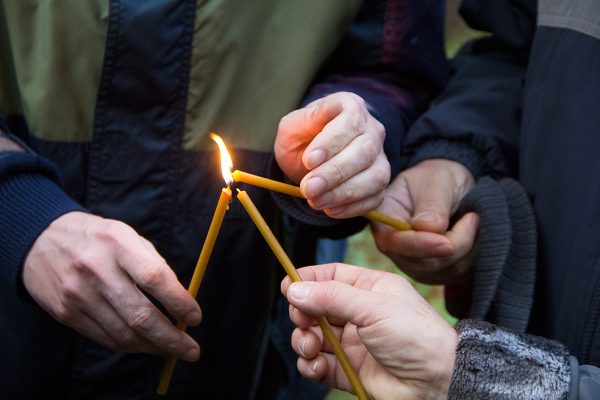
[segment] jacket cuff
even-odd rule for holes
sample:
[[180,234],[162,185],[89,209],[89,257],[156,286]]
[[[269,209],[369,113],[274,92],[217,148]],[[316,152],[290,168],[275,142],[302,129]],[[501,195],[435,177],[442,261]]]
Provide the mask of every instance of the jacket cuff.
[[0,154],[0,196],[2,203],[0,210],[0,231],[7,240],[0,241],[0,268],[4,271],[0,280],[3,290],[16,291],[17,295],[27,297],[21,278],[22,266],[29,251],[36,239],[53,220],[70,211],[84,211],[82,207],[66,195],[62,189],[58,186],[59,178],[58,172],[52,164],[32,154],[11,152]]
[[517,334],[488,323],[470,320],[462,320],[457,327],[459,335],[456,359],[448,398],[461,400],[521,398],[546,400],[567,399],[570,385],[571,361],[566,347],[556,341],[532,335]]
[[471,146],[461,142],[442,139],[434,139],[425,142],[418,147],[408,159],[408,163],[407,167],[411,167],[424,160],[436,158],[446,159],[458,162],[462,164],[469,170],[476,180],[481,177],[487,175],[491,172],[487,164],[485,157]]

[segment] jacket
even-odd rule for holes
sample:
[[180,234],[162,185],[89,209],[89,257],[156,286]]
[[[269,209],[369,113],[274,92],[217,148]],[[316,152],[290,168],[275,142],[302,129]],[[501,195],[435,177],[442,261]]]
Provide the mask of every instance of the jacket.
[[[397,170],[400,143],[408,125],[445,81],[445,62],[442,43],[443,8],[440,1],[406,3],[397,1],[240,1],[110,0],[46,2],[1,1],[0,6],[0,105],[4,146],[0,156],[0,241],[1,329],[0,398],[78,398],[153,399],[164,360],[156,356],[113,352],[95,344],[49,317],[29,298],[20,278],[22,264],[34,240],[52,220],[69,211],[83,209],[101,216],[125,221],[155,245],[186,287],[189,281],[223,183],[214,146],[207,138],[209,130],[219,132],[230,145],[236,168],[264,176],[274,169],[270,156],[279,118],[311,99],[346,89],[362,96],[387,129],[386,149]],[[271,371],[262,369],[273,305],[278,292],[278,265],[240,205],[234,202],[227,214],[209,264],[198,299],[203,311],[203,325],[187,330],[202,345],[202,360],[194,364],[177,363],[167,398],[253,398]],[[280,225],[280,213],[268,191],[243,185],[275,231]],[[355,219],[341,224],[321,217],[318,223],[348,234],[365,224]],[[5,144],[20,141],[22,153]]]
[[[599,259],[600,237],[597,221],[599,188],[595,178],[600,172],[598,156],[600,117],[600,33],[600,3],[588,0],[484,1],[465,0],[460,11],[471,27],[489,33],[466,45],[452,63],[452,77],[446,89],[434,102],[433,107],[417,121],[407,138],[406,147],[410,165],[427,158],[442,157],[462,162],[475,176],[514,177],[521,182],[532,204],[537,226],[537,272],[534,292],[529,300],[517,301],[521,296],[515,292],[512,308],[518,310],[532,303],[531,316],[525,326],[528,333],[556,340],[566,347],[559,358],[569,353],[573,357],[565,370],[571,379],[560,379],[551,398],[596,398],[600,396],[598,367],[600,363],[600,326],[598,322],[600,311]],[[513,398],[532,398],[523,380],[515,379],[510,382]],[[494,283],[479,281],[475,285],[488,285],[487,290],[498,295]],[[503,271],[504,279],[515,282],[514,271]]]

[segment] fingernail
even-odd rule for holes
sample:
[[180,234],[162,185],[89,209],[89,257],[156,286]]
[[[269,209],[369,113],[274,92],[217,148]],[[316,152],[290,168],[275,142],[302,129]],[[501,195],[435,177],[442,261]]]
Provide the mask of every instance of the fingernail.
[[288,290],[288,297],[292,297],[297,300],[301,300],[306,298],[309,294],[310,289],[310,285],[304,282],[296,282],[291,285]]
[[310,371],[312,375],[316,375],[318,364],[318,360],[315,360],[311,365],[309,368]]
[[298,347],[299,352],[300,352],[303,357],[306,357],[305,351],[304,350],[306,342],[306,338],[304,337],[302,337],[299,342]]
[[435,213],[429,212],[425,212],[427,213],[422,213],[418,215],[413,219],[426,222],[436,222],[439,220],[439,216]]
[[186,316],[185,321],[187,325],[195,326],[199,324],[201,321],[201,317],[202,319],[201,313],[198,311],[192,311]]
[[181,357],[182,360],[185,361],[189,362],[193,362],[198,360],[200,354],[198,349],[194,347],[184,353]]
[[326,158],[326,153],[324,150],[320,149],[315,149],[308,153],[306,157],[306,167],[309,169],[313,169],[315,168],[324,162]]
[[318,177],[309,178],[304,187],[308,198],[316,198],[320,196],[326,189],[326,182],[322,178]]

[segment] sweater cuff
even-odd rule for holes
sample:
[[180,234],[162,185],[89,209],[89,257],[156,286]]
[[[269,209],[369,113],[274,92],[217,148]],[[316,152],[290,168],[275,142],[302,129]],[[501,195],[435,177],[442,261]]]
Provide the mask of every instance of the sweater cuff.
[[436,158],[446,159],[458,162],[462,164],[469,170],[476,180],[490,173],[485,157],[479,152],[467,144],[461,142],[442,139],[434,139],[423,143],[417,148],[409,158],[407,167],[411,167],[424,160]]
[[516,334],[485,322],[469,320],[462,320],[457,327],[459,335],[456,359],[448,398],[461,400],[521,398],[547,400],[567,399],[570,385],[571,362],[567,349],[559,342],[532,335]]
[[67,212],[84,210],[81,206],[71,199],[65,193],[55,182],[58,178],[56,169],[49,163],[32,154],[14,153],[6,153],[0,156],[0,196],[2,203],[0,210],[0,230],[7,239],[0,241],[0,267],[3,273],[0,283],[3,290],[16,291],[17,295],[27,297],[21,278],[23,264],[28,253],[36,239],[46,228],[54,220]]

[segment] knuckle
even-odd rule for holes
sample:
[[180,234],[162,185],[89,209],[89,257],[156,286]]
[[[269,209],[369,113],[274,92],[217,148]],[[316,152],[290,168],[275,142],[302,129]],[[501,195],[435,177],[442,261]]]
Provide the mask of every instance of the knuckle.
[[180,353],[180,341],[178,340],[171,340],[161,346],[163,350],[169,354],[176,354]]
[[387,162],[382,165],[376,167],[375,176],[374,178],[375,182],[379,187],[384,188],[389,184],[391,175],[390,167],[389,162]]
[[82,297],[82,284],[78,279],[70,278],[63,281],[62,290],[62,295],[65,301],[69,304],[79,301]]
[[129,321],[129,325],[134,331],[139,332],[148,332],[153,328],[154,324],[154,313],[151,309],[145,308],[133,312],[131,317]]
[[120,227],[118,222],[113,220],[104,220],[100,222],[95,233],[96,237],[103,242],[107,244],[115,244],[118,240],[119,235],[121,231],[121,227]]
[[343,198],[339,199],[340,201],[349,200],[356,200],[359,195],[359,190],[357,186],[351,183],[347,183],[343,186],[343,190],[342,194]]
[[338,164],[334,163],[331,167],[331,170],[329,176],[333,177],[333,183],[338,184],[346,180],[346,176],[347,174],[345,166],[343,165]]
[[93,259],[88,252],[84,251],[74,251],[69,254],[71,261],[72,267],[76,273],[84,274],[90,271],[94,267],[92,267],[95,263]]
[[166,278],[166,274],[163,268],[157,267],[148,267],[141,276],[139,280],[141,285],[146,288],[154,288],[158,287],[165,282]]
[[373,131],[380,142],[384,142],[386,135],[386,131],[384,126],[381,122],[374,118],[373,119]]
[[355,112],[351,114],[350,123],[350,128],[352,132],[360,134],[364,133],[365,129],[365,121],[361,114],[357,112]]
[[68,305],[62,299],[57,305],[53,313],[54,317],[60,322],[64,324],[67,324],[74,319],[74,312],[73,308]]
[[115,346],[120,349],[131,349],[137,344],[137,340],[138,336],[132,330],[128,328],[124,328],[119,332],[117,341],[115,339]]
[[362,152],[365,159],[368,163],[372,163],[376,161],[381,151],[380,143],[377,143],[367,137],[361,147]]

